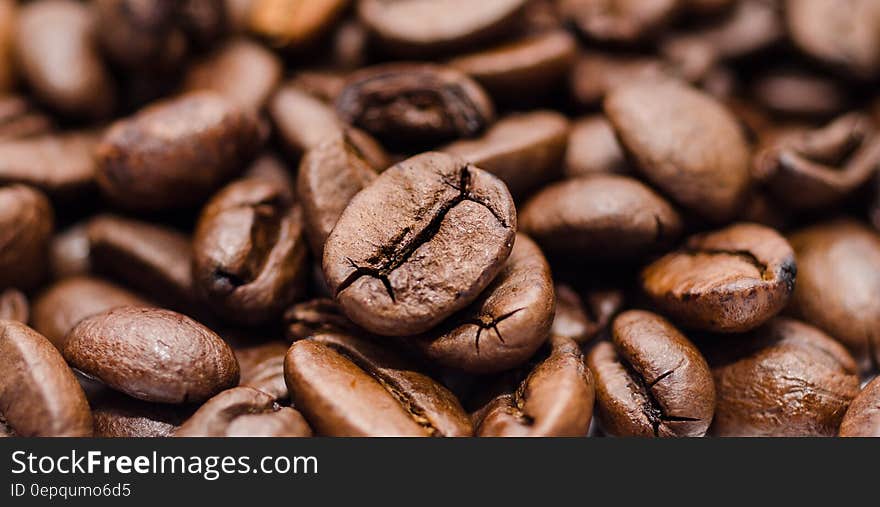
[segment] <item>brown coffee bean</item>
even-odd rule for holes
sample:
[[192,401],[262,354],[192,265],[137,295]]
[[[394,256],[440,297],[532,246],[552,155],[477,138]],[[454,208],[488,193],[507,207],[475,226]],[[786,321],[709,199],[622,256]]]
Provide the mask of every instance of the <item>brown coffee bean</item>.
[[845,345],[855,357],[863,370],[880,365],[880,263],[880,235],[858,222],[844,219],[822,223],[797,231],[789,237],[798,259],[798,281],[789,310],[795,316],[818,327]]
[[13,52],[13,34],[15,29],[17,8],[15,0],[0,0],[0,93],[12,90],[16,77]]
[[69,277],[89,274],[91,270],[90,263],[90,248],[87,227],[87,223],[78,223],[54,235],[49,246],[49,271],[53,280],[58,280]]
[[624,43],[633,43],[652,35],[672,18],[678,6],[677,0],[559,0],[560,9],[564,16],[573,21],[584,35],[598,41]]
[[429,152],[409,159],[383,172],[372,184],[356,195],[343,213],[325,244],[323,266],[328,284],[350,319],[370,331],[391,336],[400,336],[424,332],[475,300],[501,270],[513,246],[516,227],[516,216],[512,199],[504,184],[489,173],[449,155]]
[[48,340],[22,323],[8,320],[0,320],[0,369],[4,372],[0,379],[0,416],[18,437],[42,436],[75,436],[80,437],[92,435],[92,419],[88,403],[82,389],[70,369],[61,356]]
[[284,318],[287,339],[292,342],[307,338],[317,334],[347,332],[358,332],[355,325],[346,317],[337,303],[331,299],[319,298],[294,305],[285,312]]
[[354,196],[377,177],[377,169],[364,155],[347,132],[333,135],[317,146],[307,151],[300,164],[297,179],[297,196],[302,206],[309,245],[317,258],[322,260],[324,243],[344,210]]
[[392,145],[405,145],[434,146],[442,142],[464,137],[474,137],[494,120],[494,108],[490,99],[478,84],[462,73],[449,67],[430,64],[406,64],[396,63],[366,68],[351,75],[336,101],[336,110],[343,121],[363,129],[384,143]]
[[778,318],[752,333],[732,340],[715,340],[707,352],[713,371],[717,393],[717,404],[712,433],[721,436],[831,436],[836,434],[848,405],[860,391],[855,362],[842,346],[817,329],[794,320]]
[[48,263],[48,246],[54,224],[54,214],[48,199],[40,192],[22,185],[0,186],[0,289],[14,287],[24,290],[35,288],[45,277]]
[[441,151],[457,155],[473,164],[494,174],[506,184],[512,195],[517,197],[524,195],[542,184],[557,178],[560,174],[561,164],[565,152],[568,130],[568,120],[560,114],[550,111],[537,110],[532,112],[511,115],[499,121],[487,130],[482,137],[472,140],[461,140],[444,147]]
[[243,38],[237,38],[229,41],[213,53],[191,66],[185,78],[184,89],[189,91],[200,90],[212,90],[217,92],[246,109],[257,111],[263,107],[282,79],[282,63],[279,57],[261,45]]
[[312,437],[312,431],[299,412],[291,408],[278,406],[272,397],[265,393],[248,387],[236,387],[218,394],[204,404],[174,432],[174,437],[232,437],[239,436],[260,437]]
[[85,318],[119,306],[150,306],[143,299],[123,288],[96,278],[75,276],[65,279],[50,286],[34,300],[32,326],[60,350],[63,349],[66,335],[80,321]]
[[99,395],[90,398],[94,423],[94,433],[96,437],[111,438],[144,438],[171,437],[174,431],[191,413],[192,409],[184,406],[160,404],[138,400],[105,388]]
[[782,68],[783,69],[773,69],[762,75],[756,76],[752,83],[751,94],[758,103],[773,112],[786,115],[810,117],[828,117],[842,112],[847,106],[849,100],[844,89],[836,82],[820,74]]
[[0,142],[22,139],[47,133],[53,129],[53,122],[51,118],[40,111],[24,96],[0,94]]
[[96,0],[92,2],[97,18],[97,34],[104,52],[115,64],[128,69],[146,68],[165,72],[177,69],[182,63],[187,54],[189,45],[185,34],[179,23],[178,8],[182,2],[172,2],[165,0]]
[[571,87],[573,97],[581,106],[591,108],[601,105],[603,99],[609,91],[619,86],[632,82],[644,79],[654,79],[666,76],[667,69],[660,59],[647,56],[631,54],[603,53],[592,51],[587,51],[582,53],[572,70],[571,77]]
[[724,333],[741,332],[756,328],[781,311],[786,305],[793,291],[798,270],[792,248],[787,241],[774,230],[756,224],[740,223],[714,232],[692,236],[681,250],[668,254],[645,268],[641,274],[642,288],[654,304],[675,320],[690,328]]
[[287,83],[295,89],[297,89],[312,97],[329,104],[333,103],[344,88],[346,79],[346,74],[338,72],[316,69],[317,70],[306,70],[296,73]]
[[132,117],[121,120],[108,130],[96,151],[98,165],[97,178],[99,186],[106,196],[120,206],[134,210],[151,211],[190,206],[200,202],[221,185],[242,170],[247,162],[254,154],[260,142],[256,121],[251,115],[220,95],[203,91],[160,102],[142,110]]
[[[713,98],[680,82],[669,80],[656,81],[645,80],[618,87],[605,99],[605,111],[624,148],[637,163],[637,167],[644,176],[679,204],[711,221],[722,222],[732,217],[744,199],[749,183],[749,149],[741,128],[732,114]],[[662,136],[656,129],[663,124]]]
[[859,114],[850,114],[836,120],[822,129],[804,132],[798,131],[783,135],[755,155],[753,166],[756,177],[767,185],[774,196],[789,207],[797,209],[821,209],[838,203],[849,194],[867,183],[880,167],[880,137],[871,126],[869,117]]
[[101,118],[112,112],[114,101],[114,84],[101,59],[96,43],[96,20],[93,12],[86,4],[72,0],[39,0],[22,6],[19,11],[15,35],[16,58],[21,72],[35,94],[43,101],[63,114],[89,118]]
[[598,412],[604,431],[617,436],[696,437],[704,436],[712,421],[716,395],[709,366],[696,347],[667,320],[650,312],[632,310],[620,314],[613,322],[613,341],[600,343],[594,347],[588,358],[588,364],[595,378]]
[[252,328],[239,330],[232,332],[226,331],[222,333],[224,339],[230,343],[240,366],[240,386],[250,387],[262,391],[271,396],[280,403],[288,404],[289,400],[289,394],[284,377],[283,366],[285,356],[289,346],[287,342],[274,337],[274,330],[272,334],[272,338],[268,340],[254,339]]
[[839,437],[880,437],[880,376],[866,385],[850,405],[840,426]]
[[95,179],[95,164],[92,154],[99,138],[92,132],[80,132],[78,133],[40,135],[23,139],[0,142],[0,183],[24,183],[38,188],[51,195],[69,199],[79,197],[93,188]]
[[537,245],[526,236],[519,234],[505,266],[492,282],[473,303],[448,319],[435,329],[422,336],[405,339],[430,359],[444,366],[474,373],[494,373],[524,364],[548,338],[553,319],[555,298],[549,265]]
[[586,436],[592,417],[595,394],[593,377],[585,365],[582,353],[575,342],[567,338],[552,337],[549,355],[533,368],[515,391],[497,396],[475,415],[476,435],[486,437],[537,437]]
[[269,40],[272,45],[287,48],[300,48],[312,42],[327,31],[346,9],[350,2],[346,0],[254,0],[250,13],[250,30]]
[[351,335],[337,334],[325,334],[296,342],[291,346],[285,361],[285,376],[294,404],[303,414],[318,434],[326,436],[470,436],[473,429],[468,416],[452,393],[429,377],[420,373],[386,349]]
[[306,240],[304,236],[302,209],[294,204],[292,188],[276,184],[265,179],[247,178],[231,183],[215,195],[202,211],[193,239],[193,278],[200,293],[217,314],[227,320],[252,324],[264,323],[279,315],[292,302],[303,295],[308,268]]
[[384,0],[365,0],[358,3],[358,13],[360,18],[387,51],[399,56],[424,57],[428,55],[466,49],[497,38],[511,29],[522,16],[527,0],[492,0],[476,3],[466,0],[439,0],[427,2],[419,0],[406,0],[389,2]]
[[225,0],[183,0],[176,2],[178,21],[194,46],[201,49],[212,46],[227,33],[228,23]]
[[284,362],[285,352],[278,355],[267,359],[254,366],[248,376],[242,375],[240,386],[253,388],[270,395],[275,401],[286,401],[290,397],[284,376]]
[[544,188],[529,200],[520,212],[520,227],[536,240],[549,255],[596,259],[636,259],[667,246],[678,237],[682,228],[681,218],[665,199],[637,180],[624,176],[605,174],[597,174],[552,184]]
[[609,122],[602,116],[594,115],[585,117],[573,123],[569,134],[563,169],[565,177],[572,178],[589,175],[595,173],[627,173],[629,169],[625,156],[615,136],[614,131]]
[[569,285],[556,283],[555,290],[557,303],[556,310],[551,330],[551,335],[569,338],[582,345],[597,337],[601,333],[606,330],[614,317],[623,308],[624,300],[623,291],[612,289],[595,289],[588,292],[583,300]]
[[29,320],[30,309],[27,298],[23,293],[15,289],[7,289],[0,292],[0,320],[8,320],[15,321],[26,324]]
[[242,178],[254,178],[268,181],[270,184],[292,190],[295,186],[294,177],[284,162],[276,155],[268,151],[255,159],[242,175]]
[[115,308],[80,321],[69,333],[62,351],[69,364],[87,375],[98,379],[110,387],[141,400],[176,404],[204,401],[223,390],[237,385],[239,380],[239,366],[232,351],[224,341],[209,329],[188,317],[168,310],[127,306]]

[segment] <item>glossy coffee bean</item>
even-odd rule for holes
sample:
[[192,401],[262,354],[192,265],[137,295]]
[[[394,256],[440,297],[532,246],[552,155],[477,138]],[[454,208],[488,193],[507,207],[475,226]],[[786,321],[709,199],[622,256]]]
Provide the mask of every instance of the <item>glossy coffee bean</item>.
[[683,248],[666,255],[645,268],[641,274],[642,288],[655,305],[675,320],[690,328],[718,332],[741,332],[756,328],[780,312],[786,305],[794,289],[798,271],[792,246],[774,230],[756,224],[740,223],[714,232],[693,236],[687,240]]
[[550,267],[537,245],[525,235],[519,234],[505,266],[492,282],[473,303],[448,319],[435,329],[422,336],[404,339],[405,343],[412,344],[431,360],[447,367],[474,373],[495,373],[524,364],[548,338],[554,315],[555,302]]
[[279,354],[269,357],[254,365],[246,373],[243,368],[240,386],[253,388],[269,395],[275,400],[279,402],[288,401],[290,396],[286,383],[284,375],[284,360],[287,347]]
[[678,5],[677,0],[561,0],[559,4],[563,14],[574,22],[581,32],[588,37],[599,41],[625,43],[633,43],[650,36],[671,19]]
[[697,437],[705,435],[713,418],[716,394],[708,364],[694,344],[664,318],[649,312],[632,310],[620,314],[613,322],[612,342],[602,342],[595,346],[588,358],[588,364],[595,377],[598,412],[604,430],[613,435],[622,436]]
[[502,182],[490,174],[455,157],[439,153],[426,153],[400,163],[382,173],[372,184],[355,196],[343,213],[325,244],[323,266],[328,285],[350,319],[370,331],[380,334],[398,336],[424,332],[475,300],[501,270],[513,246],[516,227],[516,218],[512,198]]
[[45,338],[22,323],[8,320],[0,320],[0,368],[4,373],[0,378],[0,416],[11,429],[14,435],[23,437],[40,436],[73,436],[80,437],[92,435],[92,418],[88,403],[82,390],[73,373],[55,347]]
[[573,123],[569,134],[564,165],[564,175],[569,178],[590,175],[596,173],[624,173],[628,171],[628,166],[623,152],[615,136],[614,131],[609,122],[603,116],[596,115],[585,117]]
[[27,298],[23,293],[15,289],[7,289],[0,292],[0,320],[7,320],[20,322],[25,324],[29,322],[30,308]]
[[586,436],[592,417],[595,396],[593,376],[585,365],[582,353],[575,342],[566,338],[552,337],[549,354],[528,372],[527,376],[514,391],[497,396],[475,414],[476,435],[486,437],[568,437]]
[[867,384],[850,405],[840,427],[839,436],[846,437],[880,437],[880,376]]
[[97,35],[102,49],[108,58],[117,65],[129,69],[148,69],[165,72],[175,69],[181,65],[189,50],[189,43],[182,27],[178,22],[181,18],[178,9],[184,2],[170,2],[166,0],[96,0],[92,2],[97,21]]
[[79,197],[92,189],[95,183],[95,163],[93,159],[93,152],[97,142],[97,136],[89,131],[79,133],[39,135],[22,139],[0,142],[0,183],[22,183],[38,188],[51,195],[71,200]]
[[174,431],[187,417],[192,411],[190,407],[147,402],[138,400],[105,388],[94,397],[90,396],[90,401],[94,423],[94,433],[96,437],[111,438],[148,438],[171,437]]
[[297,48],[307,45],[326,32],[340,16],[348,6],[349,2],[345,0],[313,0],[304,2],[299,0],[254,0],[250,8],[249,25],[252,31],[265,38],[274,46],[286,48]]
[[681,218],[674,208],[661,196],[637,180],[626,176],[597,174],[548,185],[529,200],[520,212],[520,227],[536,240],[549,255],[584,259],[636,259],[669,246],[680,234],[682,227]]
[[14,287],[25,290],[36,287],[45,277],[48,263],[48,246],[54,223],[54,214],[48,199],[40,192],[22,185],[0,186],[0,288]]
[[193,278],[198,289],[206,301],[220,316],[233,321],[252,324],[263,323],[279,315],[286,307],[303,294],[307,268],[307,249],[301,208],[294,204],[292,188],[262,178],[245,178],[229,184],[212,198],[202,211],[193,237]]
[[880,361],[880,336],[877,325],[880,320],[880,235],[858,222],[844,219],[821,223],[797,231],[789,237],[798,259],[798,279],[789,310],[791,314],[818,327],[845,345],[855,357],[862,369],[876,368]]
[[284,321],[286,328],[286,338],[292,342],[319,334],[342,332],[357,332],[357,327],[347,318],[338,304],[334,300],[326,298],[319,298],[296,304],[289,308],[284,315]]
[[166,403],[187,403],[204,401],[223,390],[235,386],[239,380],[239,366],[229,346],[212,331],[188,317],[168,310],[128,306],[115,308],[80,321],[69,333],[63,348],[63,355],[71,365],[89,376],[96,378],[110,387],[142,400]]
[[285,377],[294,403],[317,433],[326,436],[469,436],[473,431],[471,421],[454,395],[441,385],[392,354],[389,350],[350,335],[338,334],[325,334],[296,342],[291,346],[285,361]]
[[97,181],[103,193],[120,206],[134,210],[151,211],[190,206],[198,203],[226,181],[237,174],[254,154],[260,142],[255,119],[247,112],[215,92],[196,92],[149,106],[130,118],[118,121],[104,136],[96,151],[98,164]]
[[711,433],[722,436],[831,436],[836,434],[847,408],[858,393],[859,384],[854,360],[842,346],[817,329],[795,320],[779,318],[748,335],[725,341],[714,341],[708,351],[717,390],[717,409]]
[[[709,220],[720,222],[730,219],[741,204],[749,184],[749,149],[742,131],[732,114],[721,104],[706,94],[678,81],[670,80],[642,80],[616,88],[604,101],[605,112],[612,124],[623,147],[636,162],[637,169],[650,181],[679,204]],[[662,132],[657,130],[663,124]]]
[[121,306],[148,306],[148,303],[136,295],[123,288],[97,278],[78,276],[64,279],[50,286],[34,300],[32,326],[61,351],[64,346],[65,338],[70,330],[84,318]]
[[624,306],[624,296],[622,291],[614,289],[593,289],[586,293],[584,298],[580,297],[578,293],[568,285],[556,283],[555,290],[557,304],[550,335],[570,338],[581,346],[593,339],[606,330],[614,317]]
[[277,437],[312,437],[312,431],[300,413],[289,407],[282,407],[276,404],[273,398],[265,393],[249,387],[237,387],[225,391],[215,396],[206,402],[174,432],[174,437],[224,437],[228,436]]

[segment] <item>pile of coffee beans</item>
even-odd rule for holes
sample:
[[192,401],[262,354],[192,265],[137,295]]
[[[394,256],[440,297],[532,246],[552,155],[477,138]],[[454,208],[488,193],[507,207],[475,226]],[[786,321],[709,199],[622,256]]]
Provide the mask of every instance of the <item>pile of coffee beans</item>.
[[880,0],[0,0],[0,436],[817,436],[880,436],[880,347]]

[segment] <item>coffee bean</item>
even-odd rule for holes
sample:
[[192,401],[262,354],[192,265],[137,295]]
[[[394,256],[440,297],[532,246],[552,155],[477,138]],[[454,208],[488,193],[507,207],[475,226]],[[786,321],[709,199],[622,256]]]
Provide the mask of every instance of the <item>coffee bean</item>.
[[270,395],[248,387],[237,387],[225,391],[211,398],[174,432],[175,437],[205,437],[246,436],[285,437],[312,437],[312,431],[299,412],[289,407],[282,407],[276,404]]
[[133,210],[152,211],[190,206],[198,203],[225,182],[243,169],[246,162],[255,152],[260,142],[255,118],[215,92],[197,92],[158,103],[142,110],[132,117],[117,122],[105,135],[96,152],[98,164],[97,178],[99,186],[106,196],[120,206]]
[[880,317],[880,235],[859,223],[849,220],[836,220],[811,226],[791,234],[790,240],[798,258],[798,281],[789,310],[791,314],[820,328],[845,345],[855,357],[862,369],[875,368],[880,364],[880,334],[877,327]]
[[358,332],[357,327],[346,317],[337,303],[333,299],[319,298],[294,305],[285,312],[284,317],[286,328],[286,337],[291,342],[310,337],[317,334],[345,332]]
[[[749,150],[741,129],[729,111],[711,97],[682,83],[671,80],[643,80],[616,88],[605,100],[605,111],[626,151],[637,163],[637,167],[644,176],[679,204],[711,221],[722,222],[732,217],[742,203],[749,183]],[[656,135],[657,125],[663,125],[663,135]]]
[[293,202],[293,189],[260,178],[248,178],[231,183],[215,195],[202,211],[193,240],[193,276],[196,286],[207,302],[218,314],[228,320],[252,324],[264,323],[277,316],[290,304],[304,293],[307,268],[307,250],[303,227],[302,209]]
[[93,159],[93,152],[98,140],[94,133],[82,132],[81,133],[40,135],[23,139],[0,142],[0,183],[23,183],[36,187],[53,196],[74,200],[93,189],[95,178],[95,163]]
[[433,146],[445,141],[478,135],[494,118],[494,109],[490,99],[479,85],[467,76],[449,67],[427,64],[389,64],[363,69],[351,75],[336,101],[337,112],[344,122],[362,128],[387,145]]
[[97,21],[97,34],[104,52],[111,61],[120,66],[128,69],[147,68],[157,71],[165,72],[178,69],[187,55],[189,43],[179,21],[178,9],[182,2],[170,2],[166,0],[96,0],[92,2]]
[[0,142],[22,139],[47,133],[53,129],[53,122],[51,118],[43,113],[25,97],[17,95],[0,95]]
[[184,406],[170,405],[141,401],[105,388],[101,393],[90,400],[94,422],[94,432],[96,437],[113,438],[144,438],[171,437],[174,431],[191,413],[192,409]]
[[328,104],[333,103],[341,92],[345,86],[346,77],[345,73],[317,69],[315,70],[304,70],[295,74],[287,83],[292,87],[305,93],[310,96]]
[[123,288],[96,278],[75,276],[65,279],[52,285],[34,300],[32,326],[61,351],[64,347],[65,337],[76,324],[85,318],[119,306],[148,306],[148,303],[136,295]]
[[285,377],[294,403],[319,435],[330,436],[469,436],[473,431],[470,420],[452,393],[429,377],[418,372],[388,350],[351,335],[337,334],[324,334],[296,342],[291,346],[285,361]]
[[276,155],[270,152],[267,152],[255,159],[242,175],[242,178],[254,178],[268,181],[270,184],[287,189],[293,189],[295,186],[295,181],[288,168],[282,160]]
[[383,172],[372,184],[355,196],[343,213],[325,244],[323,265],[328,284],[350,319],[370,331],[380,334],[399,336],[424,332],[475,300],[501,270],[513,246],[516,224],[513,201],[502,182],[487,172],[446,154],[426,153],[405,161]]
[[286,383],[284,375],[284,364],[285,352],[280,354],[266,359],[252,367],[252,371],[248,372],[248,375],[242,374],[240,386],[247,387],[256,389],[269,395],[275,400],[279,402],[288,400],[290,396]]
[[0,289],[14,287],[24,290],[35,288],[44,278],[47,270],[48,245],[54,224],[54,214],[48,199],[40,192],[22,185],[0,186]]
[[448,319],[435,329],[422,336],[404,339],[432,360],[444,366],[474,373],[493,373],[519,366],[529,359],[548,338],[553,319],[555,299],[549,265],[537,245],[525,235],[519,233],[509,258],[500,273],[473,303]]
[[440,0],[428,2],[417,0],[386,1],[382,0],[365,0],[357,4],[360,18],[387,51],[396,55],[414,57],[465,49],[497,38],[511,29],[522,16],[527,0],[489,0],[475,4],[467,0]]
[[533,368],[515,391],[498,396],[475,414],[477,436],[500,437],[512,436],[521,437],[528,436],[539,437],[586,436],[592,417],[595,396],[593,377],[584,364],[583,356],[576,343],[567,338],[552,337],[549,355]]
[[755,100],[764,107],[780,114],[804,117],[828,117],[842,112],[847,106],[848,98],[844,89],[834,81],[822,75],[798,70],[775,69],[756,77],[752,84],[751,92]]
[[78,223],[62,231],[56,233],[51,240],[49,247],[49,271],[53,280],[58,280],[69,277],[89,274],[91,270],[90,261],[90,250],[87,223]]
[[571,90],[573,97],[581,106],[592,108],[600,106],[607,93],[616,87],[640,80],[656,79],[667,75],[667,70],[661,59],[632,54],[604,53],[590,50],[582,53],[572,70],[571,77]]
[[93,12],[86,4],[72,0],[39,0],[22,6],[19,11],[15,36],[16,60],[23,76],[38,97],[53,108],[66,115],[91,118],[103,118],[112,111],[114,104],[114,84],[100,57],[96,42],[96,20]]
[[645,268],[641,273],[642,288],[654,304],[675,320],[690,328],[719,332],[741,332],[756,328],[781,311],[785,306],[794,289],[797,270],[794,253],[789,243],[774,230],[755,224],[741,223],[713,232],[694,236],[688,239],[683,249],[666,255]]
[[560,0],[560,8],[564,16],[574,22],[581,32],[589,38],[604,42],[633,43],[650,36],[669,21],[678,7],[678,2],[673,0]]
[[839,434],[843,437],[880,437],[880,376],[867,384],[850,405],[841,424]]
[[606,330],[614,317],[623,307],[624,299],[622,291],[613,289],[595,289],[588,292],[583,300],[569,285],[556,283],[555,290],[557,303],[556,310],[551,330],[551,335],[569,338],[582,345],[595,338]]
[[22,293],[15,289],[7,289],[0,292],[0,320],[8,320],[15,321],[26,324],[29,320],[30,309],[27,297]]
[[610,123],[602,116],[596,115],[585,117],[573,123],[569,134],[564,165],[564,175],[569,178],[589,175],[595,173],[625,173],[630,170]]
[[16,78],[13,53],[13,33],[15,29],[17,8],[15,0],[0,0],[0,93],[8,91],[12,89]]
[[794,320],[779,318],[748,335],[729,340],[714,340],[708,352],[717,391],[717,407],[711,433],[722,436],[831,436],[836,434],[847,407],[857,394],[859,386],[855,362],[842,346],[817,329]]
[[326,32],[348,6],[349,2],[345,0],[255,0],[250,11],[250,27],[252,31],[265,38],[274,46],[288,48],[297,48],[307,45]]
[[596,259],[637,259],[668,246],[678,237],[682,228],[680,215],[663,198],[648,187],[636,180],[625,176],[599,174],[548,185],[529,200],[520,212],[520,227],[535,239],[549,255]]
[[186,403],[203,401],[220,392],[237,384],[239,380],[239,367],[230,347],[212,331],[188,317],[168,310],[128,306],[118,307],[82,320],[68,333],[62,352],[70,364],[87,375],[98,379],[110,387],[142,400],[166,403]]
[[441,151],[457,155],[473,164],[494,174],[506,184],[512,195],[519,197],[547,182],[557,178],[560,174],[561,163],[565,152],[568,122],[564,116],[551,111],[534,111],[534,112],[511,115],[499,121],[486,131],[482,137],[474,140],[461,140],[444,147]]
[[92,418],[88,403],[82,389],[68,366],[55,347],[45,338],[22,323],[8,320],[0,320],[0,368],[4,373],[0,378],[0,416],[11,429],[14,435],[22,437],[41,436],[73,436],[80,437],[92,435]]

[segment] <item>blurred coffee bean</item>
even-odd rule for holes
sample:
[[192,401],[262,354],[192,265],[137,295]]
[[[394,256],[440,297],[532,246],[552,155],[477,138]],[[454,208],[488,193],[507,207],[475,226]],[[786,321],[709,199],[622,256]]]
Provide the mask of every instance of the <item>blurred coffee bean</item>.
[[6,92],[12,89],[16,79],[16,71],[13,56],[13,34],[15,29],[17,8],[15,0],[0,0],[0,93]]
[[25,138],[47,133],[53,128],[53,120],[40,111],[24,96],[14,95],[0,95],[0,142]]
[[54,213],[48,200],[41,192],[22,185],[0,186],[0,289],[11,287],[27,290],[37,287],[44,279],[47,273],[48,261],[48,247],[54,225]]
[[328,30],[350,4],[349,0],[254,0],[250,10],[250,30],[267,39],[274,46],[286,48],[300,48],[312,42]]
[[847,106],[849,99],[838,83],[822,75],[780,68],[756,77],[751,85],[751,92],[755,100],[764,107],[776,113],[799,117],[830,117],[843,111]]
[[64,230],[56,233],[51,240],[49,247],[49,269],[52,281],[79,275],[86,275],[91,271],[90,260],[90,247],[86,223],[78,223]]
[[607,93],[618,86],[642,79],[656,79],[667,75],[666,65],[658,58],[647,56],[631,54],[605,53],[590,50],[582,53],[572,70],[570,78],[570,86],[574,100],[583,107],[593,108],[600,105]]
[[880,376],[869,382],[851,403],[841,424],[839,434],[843,437],[880,437]]
[[573,178],[598,173],[629,173],[629,166],[611,125],[602,115],[592,115],[573,122],[569,133],[563,169],[565,178]]
[[223,437],[227,436],[276,437],[312,437],[312,431],[299,412],[289,407],[278,406],[269,394],[247,387],[234,387],[215,396],[203,404],[193,415],[174,431],[174,437]]
[[179,24],[178,8],[181,3],[170,0],[93,0],[92,4],[97,20],[97,35],[103,51],[113,63],[127,69],[146,68],[156,72],[165,72],[176,70],[183,62],[189,50],[189,44],[182,28]]
[[98,140],[97,134],[90,132],[75,132],[71,133],[38,135],[17,140],[0,141],[0,183],[24,183],[38,188],[54,197],[74,201],[88,193],[95,185],[95,164],[93,153]]
[[21,292],[15,289],[7,289],[0,292],[0,320],[8,320],[20,322],[25,324],[29,322],[30,307],[26,296]]
[[560,0],[559,5],[564,16],[572,21],[585,36],[600,42],[634,43],[652,35],[670,21],[678,6],[678,0]]
[[89,400],[92,408],[95,436],[109,438],[146,438],[171,437],[174,431],[188,416],[192,409],[185,406],[170,405],[142,401],[105,388],[100,394]]

